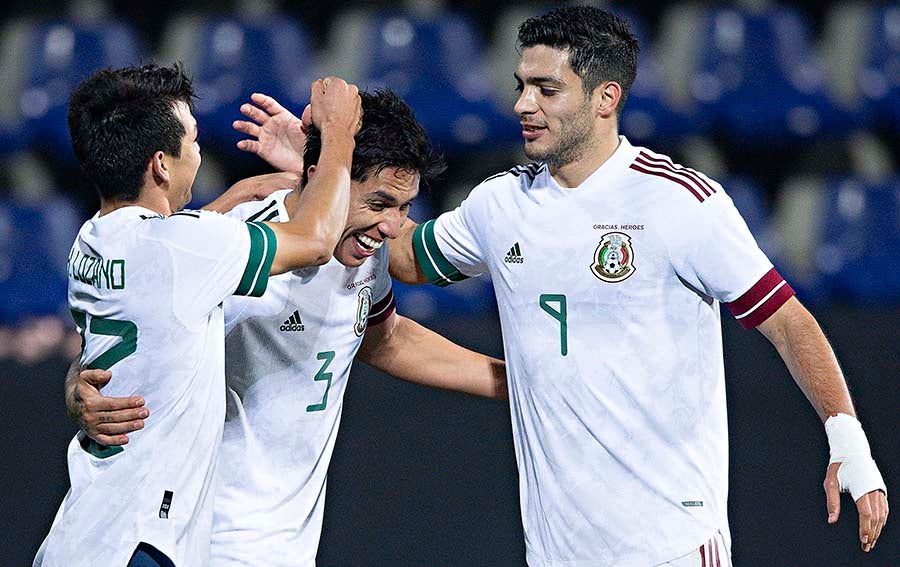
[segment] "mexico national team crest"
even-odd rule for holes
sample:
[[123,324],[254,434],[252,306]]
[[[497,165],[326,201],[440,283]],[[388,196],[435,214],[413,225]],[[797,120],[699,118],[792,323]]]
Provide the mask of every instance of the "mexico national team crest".
[[634,255],[630,236],[619,232],[611,232],[603,235],[594,254],[594,259],[591,270],[594,275],[603,281],[613,283],[621,282],[633,274],[635,270],[634,263]]
[[369,315],[373,302],[373,294],[371,288],[365,285],[358,293],[358,304],[357,319],[354,327],[354,331],[357,336],[362,336],[366,329]]

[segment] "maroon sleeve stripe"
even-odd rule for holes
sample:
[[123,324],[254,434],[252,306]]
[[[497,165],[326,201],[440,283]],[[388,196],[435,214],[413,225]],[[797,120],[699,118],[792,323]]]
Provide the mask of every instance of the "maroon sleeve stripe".
[[664,178],[679,184],[692,193],[698,201],[703,202],[704,198],[695,188],[683,180],[673,175],[660,171],[655,171],[647,169],[636,163],[632,163],[629,167],[632,169],[646,174]]
[[716,192],[715,188],[695,170],[675,163],[671,159],[666,156],[654,156],[642,151],[639,155],[649,161],[656,162],[661,165],[665,164],[671,170],[682,174],[694,180],[704,192],[708,196]]
[[396,310],[396,306],[392,290],[389,290],[388,294],[381,300],[373,306],[368,318],[368,325],[376,325],[383,322]]
[[726,304],[728,308],[745,330],[754,328],[767,319],[795,294],[794,290],[773,267],[762,278],[740,297],[733,301]]

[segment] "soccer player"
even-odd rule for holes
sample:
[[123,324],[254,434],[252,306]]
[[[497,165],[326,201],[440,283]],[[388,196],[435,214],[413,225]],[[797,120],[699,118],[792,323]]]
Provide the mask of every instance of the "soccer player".
[[74,438],[67,451],[71,487],[35,560],[35,566],[201,566],[208,561],[217,462],[225,413],[223,300],[232,295],[261,296],[271,275],[326,264],[339,237],[348,211],[351,158],[361,115],[357,88],[333,77],[312,83],[311,121],[322,130],[323,143],[315,178],[292,205],[290,221],[283,223],[243,222],[211,212],[177,212],[190,200],[191,188],[201,161],[197,125],[191,113],[192,84],[179,67],[144,66],[98,72],[80,84],[71,97],[68,120],[73,146],[85,175],[101,194],[101,209],[81,227],[68,258],[69,303],[83,342],[82,362],[92,369],[116,368],[117,378],[108,388],[118,396],[140,392],[156,412],[144,431],[125,448],[103,446],[81,434]]
[[[225,301],[227,407],[213,525],[211,564],[219,567],[292,565],[313,567],[321,533],[327,472],[337,434],[347,380],[354,357],[400,379],[492,397],[507,397],[503,362],[466,350],[396,314],[388,269],[388,241],[397,236],[420,186],[444,169],[408,106],[387,90],[361,94],[364,119],[353,153],[349,217],[328,264],[272,277],[262,298],[230,298]],[[80,385],[76,371],[74,386],[82,399],[69,407],[92,437],[110,444],[119,443],[135,421],[143,423],[133,410],[96,411],[123,401],[101,397],[86,384],[99,373],[85,372]],[[286,222],[304,189],[278,191],[266,200],[237,206],[231,215],[246,221]],[[308,134],[303,157],[291,149],[283,162],[268,148],[263,153],[287,171],[302,171],[305,187],[321,173],[322,133],[313,127]],[[245,105],[244,110],[254,121],[241,126],[258,134],[256,122],[271,130],[275,123],[296,125],[300,122],[270,97],[253,95],[259,106]],[[298,128],[284,139],[294,142],[286,147],[303,148],[303,131]],[[159,410],[151,405],[152,414],[145,423],[153,423]],[[102,418],[124,417],[124,423],[114,419],[101,423]],[[90,400],[92,411],[83,407]]]
[[719,303],[724,303],[745,328],[758,328],[773,344],[824,423],[832,453],[825,480],[829,524],[838,521],[841,491],[850,491],[858,509],[860,545],[867,552],[875,544],[888,515],[885,485],[875,464],[832,349],[817,324],[758,247],[722,185],[649,149],[632,146],[618,131],[618,120],[636,73],[637,41],[622,19],[593,7],[566,7],[524,22],[519,29],[520,60],[514,76],[521,94],[514,108],[521,121],[526,155],[536,162],[497,174],[476,187],[460,207],[420,226],[408,223],[390,250],[391,275],[403,282],[445,285],[488,272],[494,284],[501,317],[528,564],[534,567],[620,565],[731,565],[727,516],[727,429]]

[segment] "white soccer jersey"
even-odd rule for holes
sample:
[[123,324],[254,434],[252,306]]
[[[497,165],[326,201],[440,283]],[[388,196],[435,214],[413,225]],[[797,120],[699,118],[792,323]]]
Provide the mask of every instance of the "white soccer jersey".
[[82,360],[90,368],[111,369],[116,377],[103,389],[108,396],[142,395],[154,413],[142,430],[131,434],[126,447],[104,448],[79,433],[68,446],[70,488],[34,564],[45,567],[119,567],[127,564],[138,542],[150,543],[182,567],[207,565],[217,458],[225,411],[224,386],[224,323],[221,302],[231,294],[261,295],[265,289],[276,246],[274,234],[265,225],[239,222],[215,213],[186,211],[165,217],[139,206],[129,206],[88,220],[81,229],[68,257],[69,304],[84,341]]
[[486,180],[456,209],[418,227],[414,237],[417,258],[431,281],[443,285],[485,272],[492,276],[501,318],[528,563],[533,567],[650,566],[688,554],[721,529],[727,535],[728,446],[719,302],[728,303],[744,326],[757,326],[794,293],[762,253],[722,187],[701,174],[621,138],[617,151],[577,189],[560,188],[543,164],[520,167]]
[[[219,471],[220,483],[216,501],[210,564],[216,567],[314,567],[322,526],[327,472],[338,430],[347,378],[367,326],[383,322],[394,310],[386,245],[358,268],[348,268],[332,258],[327,264],[273,277],[262,299],[232,298],[225,302],[226,340],[227,411]],[[283,201],[289,191],[280,191],[264,202],[243,204],[232,212],[241,218],[277,221],[288,220]]]

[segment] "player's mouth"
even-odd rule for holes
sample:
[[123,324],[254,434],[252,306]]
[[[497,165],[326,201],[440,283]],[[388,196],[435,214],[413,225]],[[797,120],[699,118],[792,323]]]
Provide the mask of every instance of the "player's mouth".
[[355,241],[363,256],[369,256],[375,253],[384,244],[384,240],[377,240],[361,233],[355,233],[353,236]]
[[526,141],[531,141],[535,140],[541,136],[546,131],[546,127],[537,125],[531,124],[522,123],[522,135]]

